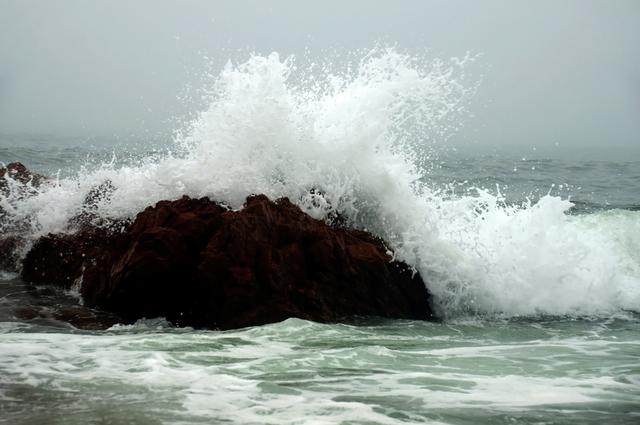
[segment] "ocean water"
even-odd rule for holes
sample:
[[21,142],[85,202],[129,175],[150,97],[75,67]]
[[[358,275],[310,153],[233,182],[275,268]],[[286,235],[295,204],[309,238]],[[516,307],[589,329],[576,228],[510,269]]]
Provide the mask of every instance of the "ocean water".
[[472,58],[441,60],[406,55],[391,49],[377,49],[362,57],[353,68],[336,69],[328,64],[302,67],[292,58],[256,55],[241,63],[229,63],[207,88],[208,107],[167,141],[142,141],[127,145],[5,135],[0,142],[0,162],[19,161],[53,179],[26,198],[16,185],[0,201],[7,215],[0,229],[5,234],[19,229],[33,239],[48,232],[69,232],[68,220],[82,210],[82,201],[91,188],[109,179],[117,189],[111,198],[98,204],[98,213],[107,218],[127,217],[160,200],[188,196],[209,196],[238,209],[251,192],[287,197],[318,219],[339,211],[355,227],[364,228],[385,238],[397,256],[420,272],[432,293],[440,322],[385,321],[373,318],[338,324],[320,324],[294,319],[265,326],[224,332],[173,328],[160,317],[89,332],[50,318],[24,319],[20,312],[26,306],[47,313],[78,302],[75,294],[26,285],[9,272],[0,274],[0,423],[21,424],[195,424],[200,423],[285,424],[566,424],[640,424],[640,158],[619,161],[594,160],[526,154],[456,150],[447,143],[467,115],[476,84],[465,69]]

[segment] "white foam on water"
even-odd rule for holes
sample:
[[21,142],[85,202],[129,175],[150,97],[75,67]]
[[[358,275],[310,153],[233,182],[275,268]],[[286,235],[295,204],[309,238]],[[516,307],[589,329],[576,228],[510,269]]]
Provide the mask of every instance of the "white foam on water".
[[208,95],[211,104],[176,137],[175,153],[122,168],[111,162],[46,186],[33,198],[0,197],[0,205],[18,221],[31,220],[34,236],[48,232],[67,231],[67,221],[81,210],[83,200],[90,189],[109,179],[117,189],[110,200],[101,200],[96,207],[104,217],[129,217],[160,200],[188,195],[193,197],[208,196],[239,209],[248,194],[263,193],[273,198],[286,196],[314,217],[321,218],[340,212],[352,225],[370,230],[386,239],[396,256],[414,266],[425,279],[442,315],[495,314],[510,316],[548,314],[605,315],[626,309],[640,311],[640,215],[636,212],[610,212],[577,217],[567,215],[569,200],[547,195],[534,204],[506,205],[500,195],[478,190],[477,195],[447,196],[423,181],[434,143],[443,144],[460,123],[475,85],[465,72],[473,57],[444,61],[405,54],[392,49],[376,49],[364,56],[354,68],[338,72],[329,65],[297,68],[294,58],[254,55],[242,64],[229,63],[214,80]]
[[[539,339],[491,341],[469,332],[458,334],[445,325],[425,324],[413,335],[404,334],[404,339],[420,345],[419,352],[393,338],[404,326],[388,332],[291,320],[280,324],[229,332],[68,334],[0,332],[0,387],[8,390],[0,396],[8,402],[25,393],[25,388],[72,399],[73,403],[61,403],[56,412],[62,417],[106,401],[123,408],[140,403],[167,423],[192,423],[201,421],[282,424],[368,422],[387,424],[397,423],[401,413],[403,423],[425,423],[425,416],[457,417],[468,408],[474,415],[501,412],[544,411],[551,416],[558,405],[584,412],[601,403],[622,405],[637,400],[638,388],[626,375],[637,367],[631,354],[638,348],[637,340],[627,341],[628,346],[616,345],[615,333],[602,338],[570,336],[552,337],[553,331]],[[610,366],[609,371],[593,368],[593,364]],[[436,344],[427,336],[442,333]],[[532,330],[524,325],[519,334]],[[601,350],[607,341],[608,351]]]

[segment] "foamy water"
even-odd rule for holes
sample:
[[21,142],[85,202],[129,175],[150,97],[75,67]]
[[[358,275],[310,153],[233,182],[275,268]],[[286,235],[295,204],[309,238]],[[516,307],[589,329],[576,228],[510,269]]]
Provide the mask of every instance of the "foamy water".
[[[622,319],[593,322],[567,321],[458,323],[442,324],[397,321],[352,325],[321,325],[294,319],[268,326],[228,332],[201,332],[171,329],[161,322],[144,321],[132,326],[118,326],[99,334],[62,332],[48,327],[0,323],[0,405],[4,413],[0,423],[145,423],[185,424],[226,422],[242,424],[389,424],[536,423],[565,424],[636,423],[640,417],[640,369],[636,360],[640,344],[629,336],[637,334],[637,322]],[[38,403],[25,402],[25,394]]]

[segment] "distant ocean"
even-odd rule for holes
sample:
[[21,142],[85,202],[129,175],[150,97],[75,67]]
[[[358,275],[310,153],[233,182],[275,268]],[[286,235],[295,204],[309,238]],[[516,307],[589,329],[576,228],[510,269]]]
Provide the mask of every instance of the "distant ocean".
[[108,179],[117,187],[112,197],[98,205],[98,214],[113,218],[130,216],[162,199],[208,196],[238,209],[250,193],[264,193],[273,198],[286,196],[317,219],[339,211],[351,225],[382,236],[400,259],[418,269],[433,294],[441,321],[432,323],[367,319],[341,324],[319,324],[295,319],[260,327],[221,332],[176,328],[157,317],[100,331],[83,331],[50,319],[18,320],[15,309],[29,305],[50,306],[78,302],[74,294],[25,285],[16,275],[0,271],[0,424],[191,424],[230,423],[253,424],[640,424],[640,158],[614,161],[518,156],[506,152],[472,153],[447,148],[445,137],[460,121],[472,92],[461,81],[465,61],[426,62],[386,49],[363,58],[357,70],[292,81],[293,64],[275,55],[255,56],[243,64],[226,67],[212,84],[210,105],[170,141],[131,144],[59,142],[45,143],[26,136],[3,136],[0,145],[0,163],[18,161],[55,181],[29,198],[0,194],[0,205],[9,213],[1,232],[8,232],[11,223],[26,223],[32,239],[49,232],[68,231],[67,220],[79,212],[88,190]]

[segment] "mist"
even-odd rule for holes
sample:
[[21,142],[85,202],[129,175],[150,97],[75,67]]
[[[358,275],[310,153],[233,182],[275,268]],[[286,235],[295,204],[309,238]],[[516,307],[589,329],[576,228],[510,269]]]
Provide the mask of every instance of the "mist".
[[533,152],[548,156],[590,152],[596,157],[611,155],[640,158],[640,3],[636,1],[482,1],[405,1],[380,4],[367,1],[298,2],[294,1],[136,1],[44,1],[0,0],[0,145],[16,144],[14,135],[33,134],[56,144],[56,140],[167,140],[202,107],[202,90],[206,88],[208,73],[215,73],[229,58],[246,59],[249,52],[320,56],[327,51],[348,51],[371,48],[381,43],[446,59],[471,54],[478,57],[469,71],[480,84],[461,129],[446,142],[461,150]]

